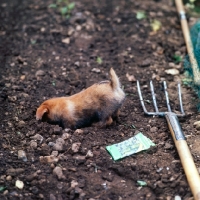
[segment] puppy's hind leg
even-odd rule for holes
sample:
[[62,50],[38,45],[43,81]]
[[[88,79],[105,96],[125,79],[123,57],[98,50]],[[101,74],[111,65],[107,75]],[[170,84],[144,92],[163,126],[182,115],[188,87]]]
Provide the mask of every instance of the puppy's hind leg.
[[102,120],[96,123],[93,123],[92,126],[99,128],[106,128],[106,127],[111,125],[113,122],[113,120],[111,116],[109,117],[104,120]]

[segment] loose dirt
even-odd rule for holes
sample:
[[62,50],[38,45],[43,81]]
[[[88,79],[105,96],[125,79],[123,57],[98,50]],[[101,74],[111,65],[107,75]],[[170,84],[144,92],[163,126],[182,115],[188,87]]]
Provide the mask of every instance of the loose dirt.
[[[42,199],[59,200],[78,199],[103,200],[164,199],[171,200],[177,195],[184,199],[192,199],[192,195],[165,119],[157,117],[148,117],[144,115],[140,104],[136,88],[136,80],[139,79],[148,110],[153,110],[149,81],[153,80],[160,110],[166,110],[162,81],[166,79],[172,109],[178,112],[179,106],[177,88],[177,82],[183,79],[183,70],[182,63],[175,63],[174,54],[183,57],[187,54],[178,16],[173,1],[157,1],[111,0],[91,1],[87,0],[77,1],[69,19],[62,17],[58,10],[49,7],[53,0],[40,1],[36,0],[9,0],[5,1],[0,0],[0,61],[1,65],[0,78],[0,190],[0,199]],[[93,127],[89,127],[78,130],[62,129],[58,126],[45,123],[38,123],[35,118],[35,113],[38,106],[45,100],[53,97],[68,96],[76,93],[96,82],[108,79],[108,74],[110,67],[114,68],[119,77],[126,95],[126,99],[121,111],[119,122],[107,128],[98,129]],[[198,130],[192,125],[199,119],[196,107],[196,98],[193,91],[185,85],[182,88],[184,108],[187,116],[179,121],[192,152],[196,167],[200,166],[199,147],[200,139]],[[140,131],[155,143],[156,147],[150,149],[125,158],[115,162],[106,150],[106,146],[123,141],[133,136]],[[155,19],[160,21],[162,25],[158,32],[153,32],[150,24]],[[146,18],[140,20],[136,18],[137,11],[146,11]],[[167,74],[167,69],[177,69],[178,73],[175,75]],[[138,180],[146,181],[147,186],[142,187],[137,184]],[[22,185],[16,185],[17,180],[23,181]]]

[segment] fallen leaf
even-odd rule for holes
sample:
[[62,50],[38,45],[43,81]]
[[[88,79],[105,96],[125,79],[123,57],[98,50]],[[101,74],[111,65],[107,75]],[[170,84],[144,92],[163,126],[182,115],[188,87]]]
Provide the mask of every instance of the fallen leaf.
[[102,64],[103,61],[101,57],[97,57],[97,62],[98,64]]
[[136,18],[139,20],[144,19],[146,18],[146,14],[145,11],[138,11],[136,14]]
[[151,27],[154,32],[157,32],[161,27],[161,22],[155,19],[156,20],[153,20],[150,24]]

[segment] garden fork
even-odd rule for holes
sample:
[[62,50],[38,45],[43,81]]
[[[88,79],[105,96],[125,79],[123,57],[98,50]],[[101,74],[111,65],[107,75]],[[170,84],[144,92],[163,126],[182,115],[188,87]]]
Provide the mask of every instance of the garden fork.
[[185,116],[185,114],[183,108],[181,93],[181,87],[179,82],[178,84],[178,93],[181,113],[180,114],[176,114],[172,111],[170,106],[168,93],[167,90],[167,85],[165,81],[163,82],[166,101],[167,106],[168,110],[167,112],[159,112],[154,91],[154,87],[152,81],[150,81],[150,85],[153,102],[155,110],[155,112],[148,112],[145,106],[140,87],[140,84],[138,80],[137,83],[137,88],[140,100],[143,110],[146,115],[155,116],[155,115],[160,116],[165,116],[172,136],[176,146],[182,165],[192,192],[195,200],[200,200],[200,177],[191,154],[184,135],[182,131],[181,127],[179,123],[178,116],[181,117]]

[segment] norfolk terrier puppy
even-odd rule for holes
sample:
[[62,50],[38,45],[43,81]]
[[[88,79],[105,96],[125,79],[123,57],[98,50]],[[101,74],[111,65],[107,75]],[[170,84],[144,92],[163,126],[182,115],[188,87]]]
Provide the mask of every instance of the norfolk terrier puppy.
[[101,127],[107,126],[112,124],[114,118],[118,120],[119,110],[125,98],[125,94],[121,88],[121,85],[118,77],[113,69],[111,68],[109,73],[110,75],[110,80],[102,81],[98,83],[94,84],[88,88],[78,93],[68,97],[63,97],[53,98],[45,101],[41,104],[37,110],[36,115],[36,119],[39,120],[46,121],[50,123],[59,124],[61,127],[75,129],[89,126],[94,124]]

